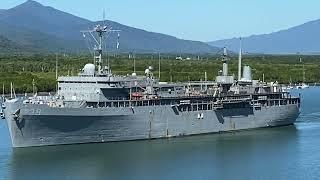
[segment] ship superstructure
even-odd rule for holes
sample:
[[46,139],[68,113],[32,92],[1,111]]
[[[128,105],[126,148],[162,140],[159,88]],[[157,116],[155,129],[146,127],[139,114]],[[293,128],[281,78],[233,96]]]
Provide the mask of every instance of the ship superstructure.
[[[282,87],[275,83],[267,83],[251,79],[251,68],[246,65],[243,69],[243,75],[237,79],[228,73],[228,60],[227,52],[225,48],[222,57],[223,69],[214,81],[175,83],[160,83],[153,75],[153,67],[146,68],[144,76],[138,76],[134,73],[128,76],[118,76],[111,73],[110,66],[103,66],[102,59],[102,49],[103,37],[106,33],[118,32],[104,26],[97,25],[93,30],[85,32],[97,34],[99,38],[96,42],[94,57],[94,63],[86,64],[78,76],[67,76],[57,77],[58,89],[55,96],[35,96],[27,98],[17,98],[7,99],[5,103],[4,114],[8,125],[13,147],[22,147],[81,143],[91,143],[117,141],[162,138],[248,129],[266,127],[289,125],[294,123],[299,113],[300,98],[291,96],[288,92],[282,91]],[[239,70],[241,75],[241,60]]]

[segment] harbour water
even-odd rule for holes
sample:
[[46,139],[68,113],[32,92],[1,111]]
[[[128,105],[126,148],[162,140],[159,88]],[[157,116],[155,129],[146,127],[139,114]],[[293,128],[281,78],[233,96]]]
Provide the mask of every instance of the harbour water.
[[167,139],[96,144],[73,145],[12,149],[7,128],[4,121],[0,121],[0,179],[18,180],[51,179],[125,179],[203,179],[320,179],[320,88],[316,87],[302,90],[294,90],[294,93],[301,93],[302,97],[301,114],[295,125],[291,126],[228,133],[192,136],[188,137]]

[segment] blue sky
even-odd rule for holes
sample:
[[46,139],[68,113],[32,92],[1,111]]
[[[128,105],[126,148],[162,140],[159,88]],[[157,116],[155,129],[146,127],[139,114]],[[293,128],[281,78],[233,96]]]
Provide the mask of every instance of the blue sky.
[[[60,0],[35,0],[41,3],[72,14],[92,20],[98,20],[102,19],[102,10],[106,9],[106,18],[123,24],[151,31],[163,33],[175,36],[179,38],[205,41],[267,33],[289,28],[312,20],[320,19],[320,1],[318,0],[253,0],[156,0]],[[24,0],[1,0],[0,9],[8,9],[26,1]]]

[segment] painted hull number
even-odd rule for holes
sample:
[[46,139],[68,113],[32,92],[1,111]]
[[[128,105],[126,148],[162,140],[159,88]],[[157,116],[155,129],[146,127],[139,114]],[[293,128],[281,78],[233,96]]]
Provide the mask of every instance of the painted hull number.
[[28,109],[27,111],[26,109],[26,114],[39,115],[41,114],[41,109]]

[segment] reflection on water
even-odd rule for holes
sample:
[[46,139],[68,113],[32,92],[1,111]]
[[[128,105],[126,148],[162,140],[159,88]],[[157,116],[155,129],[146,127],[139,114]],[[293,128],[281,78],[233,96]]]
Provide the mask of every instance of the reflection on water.
[[11,172],[9,176],[10,179],[119,179],[182,179],[217,178],[221,179],[240,178],[234,175],[239,173],[245,177],[252,177],[254,180],[260,176],[267,176],[272,171],[280,170],[287,171],[285,168],[293,164],[300,163],[292,160],[291,156],[298,153],[297,145],[298,135],[295,126],[284,127],[232,133],[198,136],[182,138],[167,139],[147,141],[138,141],[114,143],[59,146],[14,149],[11,158]]

